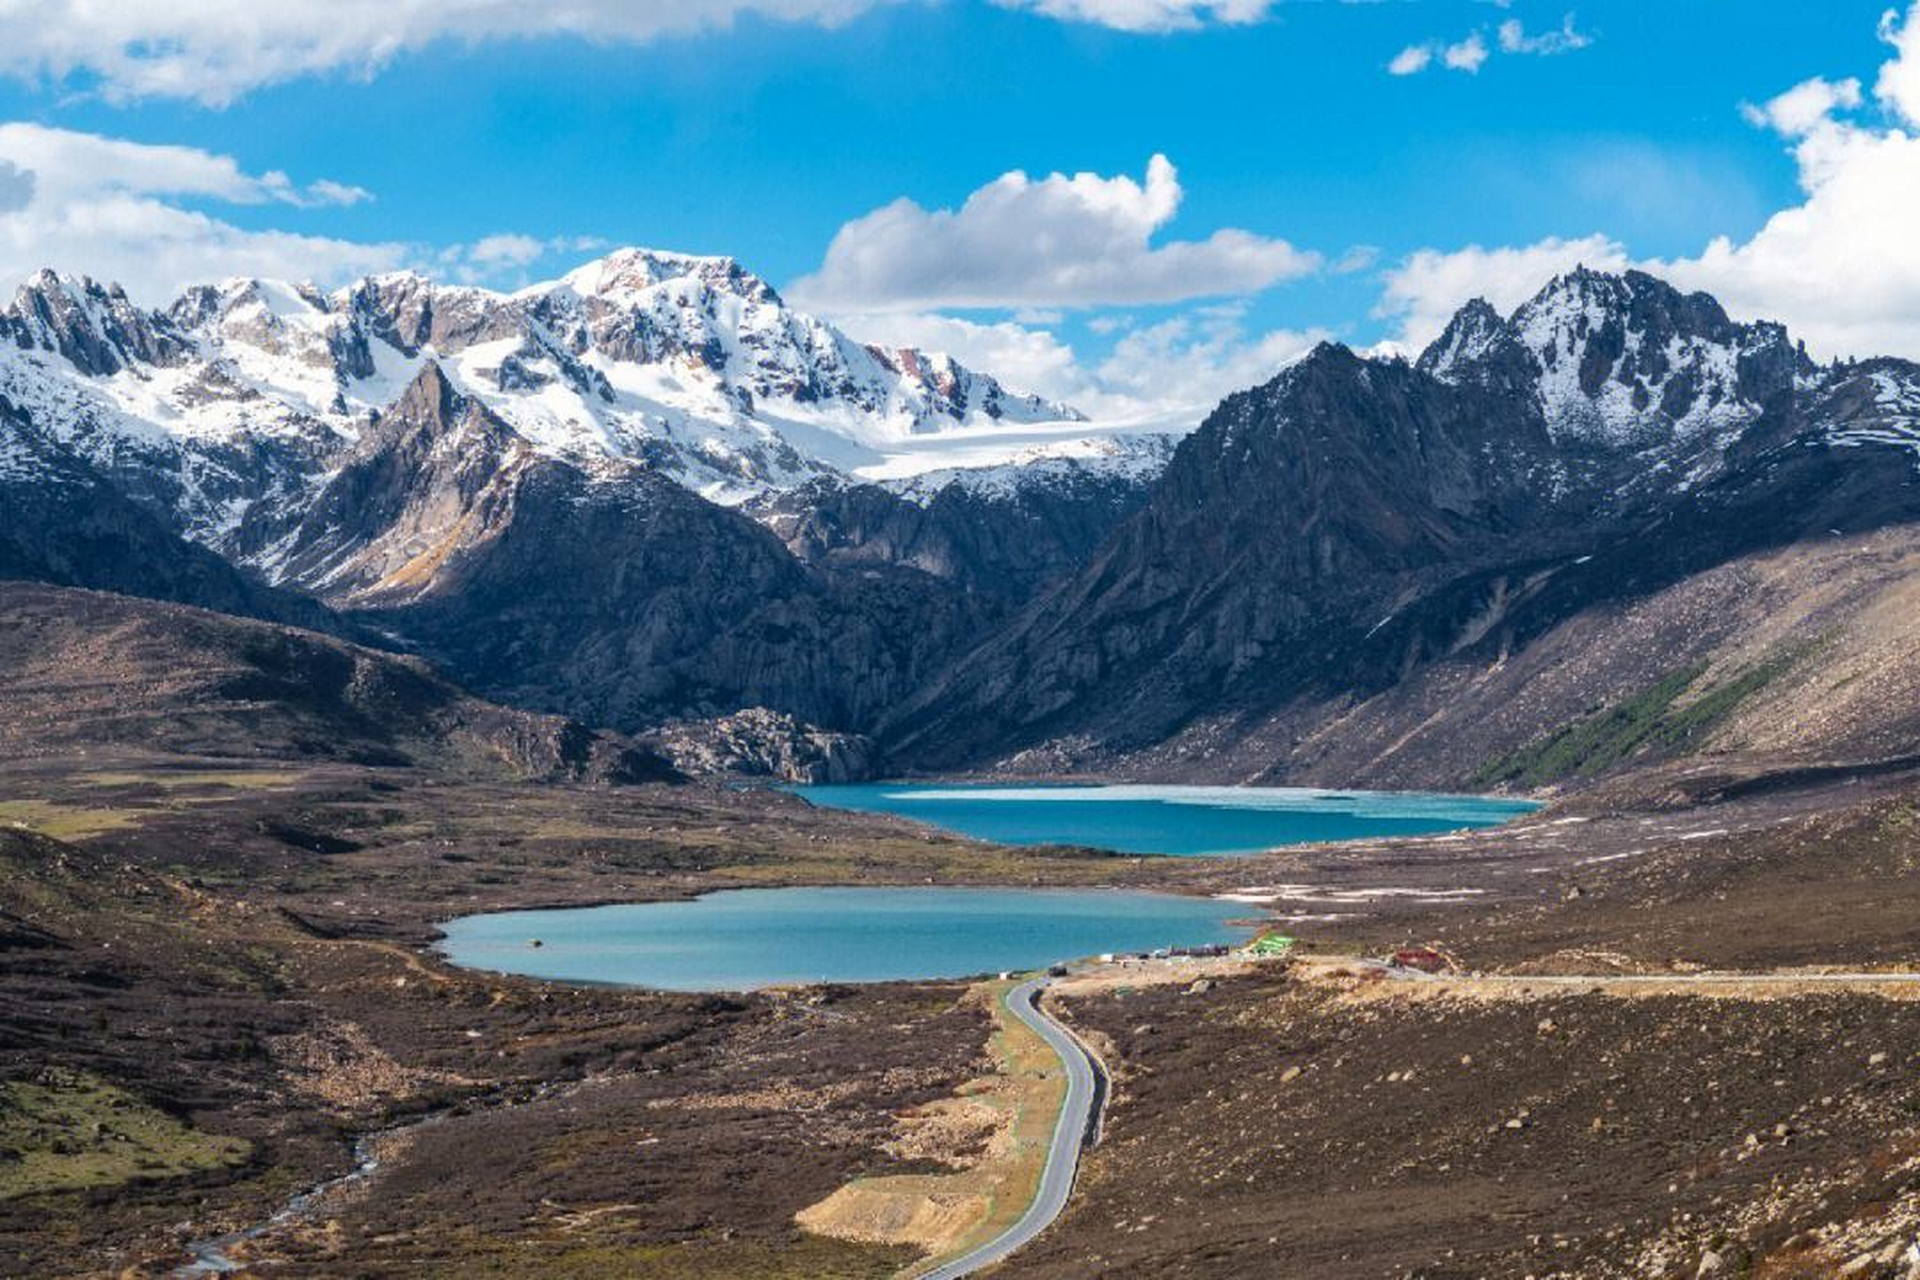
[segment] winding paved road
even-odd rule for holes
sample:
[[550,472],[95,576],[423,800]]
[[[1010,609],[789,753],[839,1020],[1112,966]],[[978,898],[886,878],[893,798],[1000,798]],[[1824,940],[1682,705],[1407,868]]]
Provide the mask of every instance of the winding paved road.
[[1023,1216],[1001,1235],[922,1275],[920,1280],[960,1280],[1002,1260],[1041,1233],[1062,1211],[1072,1189],[1080,1157],[1104,1083],[1097,1078],[1092,1060],[1073,1035],[1038,1007],[1038,995],[1048,984],[1048,978],[1033,978],[1010,989],[1004,998],[1008,1010],[1042,1037],[1056,1053],[1067,1071],[1067,1089],[1037,1193]]

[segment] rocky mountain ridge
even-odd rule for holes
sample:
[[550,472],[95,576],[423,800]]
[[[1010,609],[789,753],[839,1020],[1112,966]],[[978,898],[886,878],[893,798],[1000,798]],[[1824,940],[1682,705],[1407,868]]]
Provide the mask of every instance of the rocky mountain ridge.
[[412,271],[370,277],[330,293],[288,282],[242,279],[192,288],[163,310],[142,310],[117,286],[40,271],[0,314],[0,333],[12,348],[0,362],[0,391],[89,459],[148,489],[194,539],[216,546],[256,499],[283,491],[354,443],[430,359],[463,393],[481,400],[540,452],[578,460],[603,457],[642,460],[709,498],[729,504],[874,462],[907,439],[1005,424],[1062,424],[1068,447],[1081,416],[1069,406],[1014,392],[941,354],[859,344],[824,321],[789,309],[771,286],[733,261],[632,249],[613,253],[554,281],[508,294],[435,282]]
[[1913,412],[1920,368],[1897,360],[1816,367],[1777,325],[1735,325],[1710,297],[1682,294],[1650,276],[1577,272],[1559,279],[1504,320],[1483,302],[1467,305],[1418,361],[1368,360],[1328,344],[1262,387],[1229,397],[1180,448],[1152,494],[1078,573],[1055,584],[891,718],[880,738],[895,760],[934,770],[994,763],[1009,771],[1089,770],[1428,785],[1469,783],[1480,765],[1612,699],[1626,699],[1714,654],[1715,628],[1665,630],[1668,644],[1596,683],[1567,682],[1526,721],[1460,759],[1460,733],[1433,691],[1491,678],[1536,644],[1577,652],[1582,629],[1725,565],[1812,540],[1905,526],[1920,519]]
[[[823,768],[1063,770],[1459,785],[1528,746],[1527,732],[1676,681],[1707,698],[1730,632],[1650,621],[1666,648],[1623,666],[1583,662],[1580,639],[1647,601],[1701,600],[1686,585],[1824,537],[1876,534],[1919,520],[1920,368],[1895,359],[1816,366],[1778,324],[1734,322],[1715,301],[1639,274],[1569,273],[1508,316],[1472,302],[1416,361],[1368,358],[1328,343],[1266,384],[1232,396],[1182,442],[1112,438],[882,482],[771,446],[728,473],[744,483],[717,503],[695,492],[717,436],[648,435],[620,410],[641,376],[693,378],[753,432],[791,430],[800,413],[861,415],[837,440],[913,435],[928,423],[1059,412],[932,361],[863,349],[783,308],[774,290],[730,261],[631,252],[514,296],[381,276],[331,295],[250,281],[189,294],[167,312],[141,312],[113,289],[38,277],[5,315],[0,491],[15,507],[5,573],[257,612],[298,601],[331,626],[415,651],[486,697],[633,732],[673,724],[691,753],[781,773],[811,768],[820,743],[872,738],[875,749],[821,756]],[[1591,677],[1545,682],[1534,720],[1482,714],[1500,733],[1442,732],[1461,691],[1554,653]],[[81,535],[111,511],[115,553]]]
[[[473,688],[628,729],[766,704],[841,731],[857,729],[1046,577],[1068,570],[1142,494],[1168,452],[1158,439],[1077,440],[1073,409],[1015,393],[943,356],[857,344],[826,323],[790,310],[767,283],[730,260],[625,249],[549,283],[506,295],[396,272],[333,291],[252,279],[193,289],[162,311],[140,309],[117,287],[40,272],[0,315],[0,396],[10,408],[4,468],[35,518],[18,522],[8,572],[282,618],[262,602],[294,599],[312,606],[299,620],[428,654]],[[846,468],[895,443],[962,431],[974,452],[984,431],[1031,424],[1065,426],[1057,445],[1008,449],[1005,465],[892,485],[861,480]],[[67,474],[86,477],[94,524],[112,507],[145,541],[90,541],[52,499],[77,492]],[[866,503],[889,513],[876,523],[846,517]],[[207,582],[184,582],[179,569],[202,564]]]

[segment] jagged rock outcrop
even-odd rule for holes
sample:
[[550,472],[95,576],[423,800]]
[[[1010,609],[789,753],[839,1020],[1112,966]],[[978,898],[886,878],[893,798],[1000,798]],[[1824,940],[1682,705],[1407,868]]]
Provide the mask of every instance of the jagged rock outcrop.
[[187,358],[193,349],[188,338],[164,319],[135,306],[118,284],[102,284],[89,279],[69,281],[50,270],[41,270],[18,289],[11,305],[0,316],[0,330],[22,350],[40,350],[60,355],[78,371],[89,376],[108,376],[138,365],[173,365]]
[[860,782],[870,777],[873,763],[872,744],[862,736],[823,731],[790,716],[758,707],[707,720],[673,722],[649,734],[649,741],[685,775],[699,777],[768,778],[803,784]]
[[309,499],[290,508],[257,510],[232,541],[242,560],[268,569],[275,579],[296,584],[346,605],[407,596],[431,588],[435,572],[462,546],[490,535],[517,471],[534,462],[533,449],[480,403],[457,394],[438,364],[428,361],[387,413],[376,416],[345,460]]

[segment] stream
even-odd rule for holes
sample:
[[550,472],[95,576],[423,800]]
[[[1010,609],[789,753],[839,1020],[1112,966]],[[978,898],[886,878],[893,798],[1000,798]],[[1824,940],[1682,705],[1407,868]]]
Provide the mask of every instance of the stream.
[[382,1166],[379,1152],[392,1140],[437,1124],[454,1115],[499,1110],[526,1105],[581,1086],[581,1081],[545,1082],[518,1097],[507,1090],[467,1099],[431,1112],[419,1118],[365,1133],[354,1141],[352,1149],[354,1165],[349,1171],[323,1180],[290,1197],[282,1207],[267,1218],[237,1230],[188,1242],[183,1248],[192,1260],[171,1272],[175,1280],[238,1273],[252,1265],[250,1261],[232,1256],[231,1250],[309,1216],[337,1193],[368,1181]]
[[229,1250],[259,1238],[280,1227],[306,1217],[334,1194],[368,1180],[381,1166],[378,1150],[389,1140],[440,1122],[452,1113],[450,1109],[433,1113],[423,1118],[361,1135],[353,1144],[354,1167],[346,1173],[330,1177],[293,1196],[270,1217],[235,1231],[189,1242],[184,1249],[194,1260],[171,1273],[177,1278],[227,1274],[241,1271],[250,1263],[233,1257]]

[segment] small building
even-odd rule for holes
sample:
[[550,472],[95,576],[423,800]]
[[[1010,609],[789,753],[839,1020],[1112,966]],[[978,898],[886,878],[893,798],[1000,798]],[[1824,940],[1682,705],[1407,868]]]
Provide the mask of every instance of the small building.
[[1283,958],[1289,955],[1297,944],[1297,938],[1273,932],[1267,932],[1258,937],[1246,947],[1245,952],[1248,956],[1259,958]]

